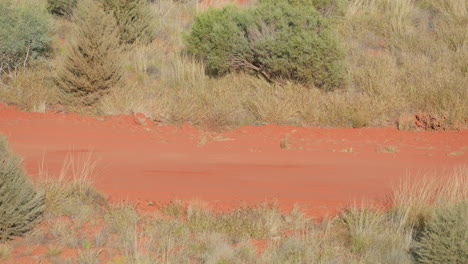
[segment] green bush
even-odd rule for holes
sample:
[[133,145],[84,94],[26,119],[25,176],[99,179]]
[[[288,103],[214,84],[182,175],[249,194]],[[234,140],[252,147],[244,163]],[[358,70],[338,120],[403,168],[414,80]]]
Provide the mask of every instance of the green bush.
[[143,43],[150,43],[155,37],[155,23],[153,14],[147,0],[102,0],[105,10],[114,14],[115,19],[119,27],[119,36],[122,44],[132,44],[136,42]]
[[244,54],[248,53],[250,49],[248,41],[245,37],[245,33],[249,25],[253,24],[254,20],[245,12],[234,6],[228,6],[222,9],[210,9],[196,17],[189,36],[186,39],[189,52],[207,62],[207,71],[213,75],[221,75],[227,73],[231,67],[229,64],[230,57],[234,54]]
[[231,70],[248,70],[262,75],[270,81],[292,80],[308,86],[314,86],[327,90],[332,90],[343,85],[345,73],[345,66],[344,62],[345,54],[333,25],[316,10],[312,4],[302,0],[261,0],[256,8],[248,9],[242,9],[232,6],[226,7],[221,10],[210,10],[197,16],[187,39],[188,51],[206,62],[209,73],[215,75],[223,74]]
[[73,10],[76,6],[77,0],[47,0],[47,8],[49,12],[55,15],[62,16],[68,16],[72,15]]
[[8,152],[8,147],[5,139],[0,136],[0,227],[0,242],[11,239],[15,236],[19,236],[32,229],[39,220],[43,212],[44,204],[44,194],[35,192],[31,182],[29,181],[21,167],[21,160],[16,156]]
[[50,17],[46,10],[33,4],[24,5],[19,3],[14,3],[10,0],[1,0],[0,5],[0,73],[4,72],[9,73],[14,71],[21,67],[26,66],[28,61],[43,55],[48,51],[50,39],[49,35]]
[[468,231],[467,227],[468,211],[468,201],[460,202],[453,206],[438,209],[433,217],[427,224],[421,235],[417,240],[416,244],[412,249],[412,254],[416,263],[425,264],[441,263],[448,264],[464,264],[468,259]]
[[347,6],[348,1],[346,0],[311,0],[311,2],[314,6],[323,16],[328,17],[337,17],[342,16],[345,14]]
[[74,13],[75,31],[75,39],[71,40],[63,65],[59,70],[57,81],[61,89],[67,94],[72,95],[70,98],[71,103],[82,105],[90,106],[96,103],[103,95],[107,94],[112,87],[120,85],[122,81],[122,68],[121,59],[122,55],[119,42],[118,33],[118,28],[114,18],[111,14],[106,14],[103,8],[96,2],[92,0],[80,0]]

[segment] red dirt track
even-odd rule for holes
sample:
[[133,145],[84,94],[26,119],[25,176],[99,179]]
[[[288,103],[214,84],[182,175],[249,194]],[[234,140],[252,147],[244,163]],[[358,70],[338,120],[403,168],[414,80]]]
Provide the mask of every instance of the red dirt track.
[[[123,200],[139,201],[142,206],[148,201],[167,202],[174,199],[206,201],[215,208],[228,208],[246,203],[256,203],[266,200],[277,200],[281,208],[289,208],[297,202],[310,215],[318,216],[335,211],[347,203],[354,201],[381,199],[389,192],[392,184],[402,177],[414,177],[425,172],[444,171],[468,164],[468,130],[441,132],[415,132],[399,131],[394,128],[365,128],[361,129],[301,127],[271,125],[254,127],[248,126],[216,135],[204,133],[188,125],[178,126],[158,126],[146,118],[133,116],[81,117],[75,114],[45,113],[23,113],[12,107],[0,105],[0,134],[7,136],[12,150],[23,157],[26,169],[34,177],[42,160],[51,175],[57,175],[67,153],[92,152],[97,161],[97,167],[94,179],[96,187],[114,201]],[[282,149],[279,142],[286,137],[289,149]]]

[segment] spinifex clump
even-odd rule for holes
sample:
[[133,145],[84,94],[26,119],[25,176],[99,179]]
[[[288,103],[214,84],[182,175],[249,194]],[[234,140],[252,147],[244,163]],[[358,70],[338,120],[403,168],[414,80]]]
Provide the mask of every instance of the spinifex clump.
[[26,176],[25,172],[21,167],[21,162],[20,158],[10,153],[5,139],[0,137],[0,228],[0,242],[11,239],[15,236],[19,236],[31,230],[41,217],[44,209],[44,195],[35,191],[32,184]]

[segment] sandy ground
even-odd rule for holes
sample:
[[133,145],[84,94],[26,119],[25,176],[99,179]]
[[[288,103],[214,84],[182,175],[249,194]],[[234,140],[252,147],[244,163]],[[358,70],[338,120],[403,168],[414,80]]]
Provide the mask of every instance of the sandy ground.
[[280,206],[286,209],[297,203],[310,215],[317,216],[335,212],[344,205],[355,201],[384,200],[393,184],[403,177],[415,177],[427,173],[447,171],[454,167],[468,164],[468,130],[439,132],[413,131],[399,131],[394,128],[364,128],[360,129],[303,127],[269,125],[265,126],[247,126],[220,134],[205,133],[187,125],[179,126],[159,126],[141,115],[131,116],[81,117],[75,114],[51,113],[26,113],[18,111],[14,107],[0,106],[0,134],[7,136],[12,150],[23,157],[26,170],[35,178],[42,163],[51,175],[58,175],[67,154],[71,153],[76,157],[91,152],[97,164],[93,179],[98,190],[103,192],[113,201],[129,200],[139,202],[143,208],[148,202],[164,203],[174,199],[206,201],[215,208],[222,209],[269,200],[277,200]]

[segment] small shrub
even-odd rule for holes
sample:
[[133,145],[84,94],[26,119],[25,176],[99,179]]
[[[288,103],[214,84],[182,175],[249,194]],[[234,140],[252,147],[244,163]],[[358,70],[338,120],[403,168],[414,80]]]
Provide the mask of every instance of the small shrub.
[[211,9],[195,17],[195,20],[190,33],[186,40],[188,45],[189,52],[206,62],[208,73],[212,75],[222,75],[230,71],[229,59],[234,54],[246,54],[250,49],[248,41],[245,37],[245,32],[247,31],[247,27],[253,23],[253,19],[249,17],[245,12],[234,6],[228,6],[222,9]]
[[52,14],[60,16],[71,16],[74,8],[76,7],[77,1],[78,0],[47,0],[47,10]]
[[265,239],[277,236],[285,223],[280,211],[275,204],[264,203],[254,207],[243,207],[228,213],[218,215],[214,226],[218,232],[225,233],[237,238],[244,238]]
[[9,89],[0,89],[0,96],[5,103],[18,105],[22,111],[39,112],[43,112],[47,111],[48,107],[57,103],[58,101],[59,92],[57,88],[54,84],[54,79],[51,74],[54,70],[53,66],[42,60],[37,60],[26,68],[17,71],[14,79],[8,82]]
[[344,61],[345,53],[341,46],[333,25],[316,10],[312,4],[298,0],[283,0],[279,1],[261,0],[256,8],[244,10],[231,6],[218,10],[210,10],[197,16],[187,41],[189,51],[206,62],[210,73],[219,75],[234,69],[252,71],[263,76],[270,81],[277,81],[292,80],[308,86],[316,86],[326,90],[332,90],[343,85],[345,72]]
[[32,229],[39,220],[43,212],[44,206],[44,197],[42,193],[37,193],[34,189],[32,184],[27,178],[24,171],[21,168],[21,160],[16,156],[8,152],[7,144],[5,138],[0,138],[0,227],[0,242],[8,240],[15,236],[19,236]]
[[166,215],[173,217],[179,217],[183,216],[185,209],[183,203],[179,200],[173,200],[166,206],[161,208],[160,211]]
[[5,73],[9,74],[15,71],[19,68],[27,65],[28,61],[39,57],[46,54],[48,50],[50,39],[49,34],[50,18],[45,9],[35,4],[21,5],[18,3],[14,3],[10,0],[1,0],[0,6],[0,74]]
[[435,263],[458,264],[466,263],[468,256],[468,230],[466,227],[468,216],[468,202],[463,201],[451,206],[438,209],[432,219],[428,222],[426,226],[412,250],[412,254],[416,263],[424,264]]
[[347,1],[345,0],[313,0],[311,1],[314,6],[323,16],[328,17],[335,17],[342,16],[345,14],[347,7]]
[[258,8],[254,12],[254,17],[261,19],[254,27],[249,29],[249,40],[253,48],[253,64],[257,65],[274,78],[284,78],[294,80],[307,85],[314,85],[326,90],[330,90],[342,86],[344,79],[344,66],[343,61],[344,53],[331,23],[320,15],[312,5],[300,1],[286,0],[279,1],[263,0]]
[[109,227],[111,232],[118,234],[119,236],[122,247],[127,253],[131,252],[135,252],[136,248],[138,232],[137,225],[140,220],[140,216],[137,214],[136,209],[134,205],[126,204],[119,204],[117,205],[113,205],[105,214],[104,218]]
[[150,43],[155,37],[154,17],[151,11],[149,4],[147,0],[102,0],[104,6],[107,11],[113,14],[119,27],[119,35],[121,43],[126,44],[132,44],[136,42],[143,43]]
[[118,28],[113,16],[105,13],[102,7],[97,3],[91,0],[83,0],[78,3],[74,16],[76,34],[75,39],[70,42],[65,60],[59,72],[57,80],[59,85],[66,94],[72,95],[71,102],[89,106],[94,104],[113,87],[122,84],[122,79],[121,52],[118,35]]
[[5,243],[0,243],[0,261],[9,258],[13,250],[13,246],[9,244]]

